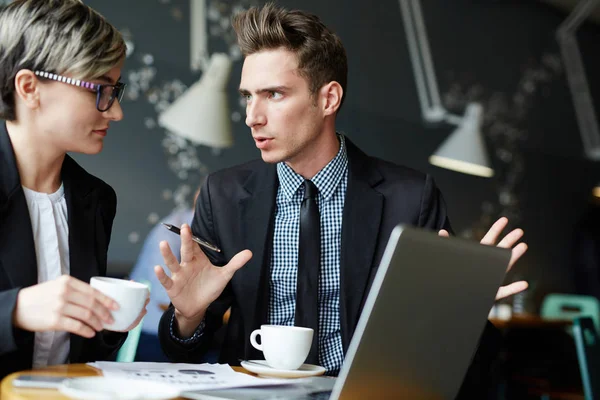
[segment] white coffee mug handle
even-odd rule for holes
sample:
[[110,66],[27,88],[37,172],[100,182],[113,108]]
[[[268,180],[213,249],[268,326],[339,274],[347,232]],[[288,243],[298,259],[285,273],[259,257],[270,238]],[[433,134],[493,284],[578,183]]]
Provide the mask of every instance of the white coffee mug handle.
[[250,339],[252,346],[261,351],[263,351],[263,349],[262,345],[257,343],[256,339],[257,335],[259,335],[261,334],[261,330],[259,329],[255,329],[251,334]]

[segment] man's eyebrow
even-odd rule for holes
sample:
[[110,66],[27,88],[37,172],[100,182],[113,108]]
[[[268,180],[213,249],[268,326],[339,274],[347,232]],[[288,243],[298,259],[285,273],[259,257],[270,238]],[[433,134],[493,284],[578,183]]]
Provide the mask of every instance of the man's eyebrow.
[[[263,88],[256,90],[256,94],[261,94],[267,92],[284,92],[289,91],[289,87],[282,85],[278,85],[280,86],[276,86]],[[239,90],[240,94],[245,95],[251,94],[249,90],[243,88],[239,88]]]

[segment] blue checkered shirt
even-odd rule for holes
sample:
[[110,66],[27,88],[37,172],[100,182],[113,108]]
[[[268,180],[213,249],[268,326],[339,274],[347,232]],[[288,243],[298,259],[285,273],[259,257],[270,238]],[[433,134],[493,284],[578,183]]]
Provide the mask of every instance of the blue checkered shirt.
[[[348,176],[348,162],[343,135],[338,135],[341,145],[337,156],[311,179],[318,189],[317,202],[319,206],[321,237],[321,261],[319,281],[319,363],[326,368],[328,374],[338,374],[343,361],[343,353],[340,322],[340,259],[342,220]],[[277,169],[279,184],[276,200],[275,223],[271,263],[270,294],[268,317],[269,324],[286,325],[294,325],[296,297],[298,258],[300,209],[304,193],[303,178],[284,163],[278,163]]]

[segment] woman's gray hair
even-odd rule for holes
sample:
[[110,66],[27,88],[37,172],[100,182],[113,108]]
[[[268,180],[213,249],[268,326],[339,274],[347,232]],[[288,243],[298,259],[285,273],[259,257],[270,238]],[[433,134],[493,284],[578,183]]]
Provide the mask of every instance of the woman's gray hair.
[[99,78],[117,65],[125,58],[126,46],[121,34],[98,13],[78,0],[16,0],[0,9],[0,119],[16,120],[15,101],[15,78],[18,72],[23,69],[46,71],[71,77],[77,79],[87,80]]

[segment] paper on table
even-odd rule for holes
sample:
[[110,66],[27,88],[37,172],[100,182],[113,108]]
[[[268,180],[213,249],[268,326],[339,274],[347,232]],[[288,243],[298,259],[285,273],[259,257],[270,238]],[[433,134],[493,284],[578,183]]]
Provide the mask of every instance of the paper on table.
[[104,362],[100,361],[87,364],[93,367],[100,369],[105,377],[114,377],[146,380],[165,383],[183,390],[208,390],[241,387],[270,386],[286,384],[289,380],[275,379],[262,379],[247,374],[235,372],[228,364],[195,364],[139,362],[128,363],[116,362]]

